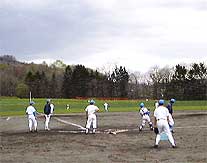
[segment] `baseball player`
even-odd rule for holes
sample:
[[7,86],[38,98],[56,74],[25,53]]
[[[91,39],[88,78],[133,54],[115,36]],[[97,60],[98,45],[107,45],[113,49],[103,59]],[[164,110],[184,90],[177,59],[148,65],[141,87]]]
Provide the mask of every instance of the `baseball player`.
[[50,110],[50,114],[51,116],[54,112],[54,110],[55,106],[53,102],[50,102],[51,112]]
[[86,132],[84,133],[88,134],[91,126],[92,126],[92,133],[96,134],[95,133],[97,127],[97,123],[96,114],[95,114],[98,110],[99,112],[99,108],[93,104],[95,104],[95,101],[94,100],[90,100],[90,105],[87,106],[85,110],[87,119],[86,128]]
[[51,113],[51,108],[50,99],[47,99],[46,104],[44,107],[45,121],[45,130],[51,130],[49,128],[49,124]]
[[104,109],[107,113],[108,112],[109,104],[105,102],[104,105]]
[[169,117],[169,126],[172,133],[175,131],[173,131],[174,123],[174,119],[172,113],[173,115],[173,108],[172,107],[175,102],[175,99],[171,99],[167,106],[167,110],[168,109],[170,114]]
[[156,138],[154,147],[157,148],[160,140],[161,134],[161,133],[165,133],[167,135],[170,142],[173,148],[175,148],[176,147],[174,139],[171,132],[170,133],[169,123],[168,125],[169,121],[169,114],[170,114],[167,108],[165,107],[164,106],[164,100],[160,99],[162,100],[159,100],[159,106],[156,110],[155,108],[154,115],[154,130],[156,134]]
[[155,109],[158,108],[159,104],[157,99],[155,102]]
[[139,107],[140,105],[140,111],[139,112],[142,117],[142,123],[139,127],[139,131],[143,131],[142,130],[145,125],[147,121],[148,122],[150,129],[150,130],[154,130],[153,129],[152,123],[149,116],[150,115],[150,111],[145,107],[144,108],[144,103],[140,103]]
[[66,104],[66,109],[69,110],[70,109],[70,105],[68,104]]
[[29,131],[32,132],[33,132],[32,127],[33,129],[33,125],[34,127],[34,132],[37,132],[37,123],[36,116],[37,112],[34,106],[32,105],[36,104],[32,101],[30,101],[29,105],[26,110],[26,115],[27,113],[29,124],[28,122],[29,127]]

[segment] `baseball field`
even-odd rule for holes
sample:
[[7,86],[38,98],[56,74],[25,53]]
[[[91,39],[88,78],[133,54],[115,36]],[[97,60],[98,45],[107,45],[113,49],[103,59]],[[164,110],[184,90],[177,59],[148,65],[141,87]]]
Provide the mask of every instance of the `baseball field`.
[[[39,163],[52,162],[56,163],[77,162],[127,162],[150,163],[157,163],[161,162],[168,163],[207,163],[207,105],[206,101],[176,101],[174,108],[174,117],[175,121],[174,136],[178,148],[172,149],[168,141],[161,141],[158,149],[153,148],[155,137],[154,132],[149,130],[147,125],[140,133],[137,126],[141,124],[141,118],[138,113],[138,109],[137,104],[143,100],[106,101],[110,104],[109,112],[104,112],[103,106],[104,100],[96,100],[96,104],[102,110],[97,114],[98,120],[98,126],[97,133],[85,135],[83,128],[85,127],[86,119],[84,109],[87,104],[87,100],[54,99],[55,109],[55,115],[51,118],[50,125],[51,131],[44,131],[44,117],[41,115],[38,116],[38,133],[28,133],[28,122],[24,112],[29,100],[27,99],[7,98],[1,98],[0,105],[0,132],[1,141],[0,148],[0,162],[10,163],[15,162]],[[43,111],[43,107],[45,103],[45,99],[33,99],[36,103],[35,106],[40,113]],[[154,107],[154,100],[144,101],[146,106],[151,110],[150,118],[152,118]],[[70,109],[66,110],[66,104],[70,104]]]

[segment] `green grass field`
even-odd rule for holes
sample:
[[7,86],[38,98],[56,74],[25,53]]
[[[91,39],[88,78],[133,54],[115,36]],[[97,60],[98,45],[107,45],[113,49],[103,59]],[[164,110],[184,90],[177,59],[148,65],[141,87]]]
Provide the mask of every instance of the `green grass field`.
[[[29,101],[28,99],[10,98],[5,97],[1,97],[0,102],[0,116],[26,115],[25,114],[25,110],[28,105]],[[55,114],[72,113],[84,112],[84,108],[88,105],[88,100],[66,99],[52,99],[55,105]],[[139,110],[138,105],[140,102],[144,102],[146,107],[151,109],[149,110],[154,110],[154,100],[145,101],[137,100],[112,100],[108,101],[105,101],[110,104],[110,109],[109,107],[110,112],[127,112],[134,111],[134,112]],[[207,110],[207,101],[176,101],[173,108],[175,110]],[[32,99],[34,100],[36,104],[34,105],[38,112],[43,112],[43,108],[46,102],[46,99],[40,98],[42,99]],[[103,100],[94,100],[96,101],[96,105],[101,109],[101,112],[104,112],[104,109],[103,104],[106,102]],[[70,110],[66,110],[66,104],[70,104]],[[168,101],[165,101],[166,105]]]

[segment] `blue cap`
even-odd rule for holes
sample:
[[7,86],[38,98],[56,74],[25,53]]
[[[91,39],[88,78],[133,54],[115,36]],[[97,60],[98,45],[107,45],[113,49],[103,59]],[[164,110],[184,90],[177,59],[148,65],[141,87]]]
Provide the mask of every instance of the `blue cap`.
[[171,99],[170,101],[171,103],[175,103],[176,100],[175,99]]
[[144,103],[140,103],[140,105],[139,105],[141,108],[144,107]]
[[162,99],[160,99],[158,103],[160,104],[158,105],[164,105],[164,100]]

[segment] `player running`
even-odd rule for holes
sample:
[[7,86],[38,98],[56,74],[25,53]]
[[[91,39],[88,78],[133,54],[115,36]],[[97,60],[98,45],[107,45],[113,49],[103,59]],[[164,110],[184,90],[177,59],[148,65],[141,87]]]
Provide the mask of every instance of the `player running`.
[[160,99],[162,100],[159,100],[159,106],[156,110],[155,108],[154,115],[154,130],[156,134],[156,138],[154,147],[157,148],[160,141],[161,135],[159,134],[164,133],[167,135],[170,142],[173,148],[177,147],[176,146],[174,140],[174,139],[171,132],[170,131],[169,124],[168,126],[169,120],[169,114],[170,114],[167,108],[163,106],[164,104],[164,100]]
[[150,116],[150,112],[145,106],[144,108],[144,103],[140,103],[139,107],[140,105],[140,111],[139,112],[142,117],[142,123],[139,127],[139,131],[143,131],[142,130],[145,125],[147,121],[148,123],[151,131],[152,130],[153,130],[152,122],[151,122],[150,118],[149,114]]
[[30,101],[29,105],[26,110],[26,114],[28,115],[28,119],[29,123],[28,124],[30,133],[31,132],[33,132],[33,125],[34,127],[34,132],[37,132],[37,123],[36,116],[37,112],[34,106],[32,105],[36,104],[32,101]]
[[88,134],[91,126],[92,126],[92,133],[96,134],[95,133],[97,127],[97,123],[96,114],[95,114],[98,110],[99,112],[99,108],[93,104],[95,104],[95,101],[94,100],[90,100],[89,103],[91,104],[87,106],[85,110],[87,119],[86,130],[86,132],[84,133]]

